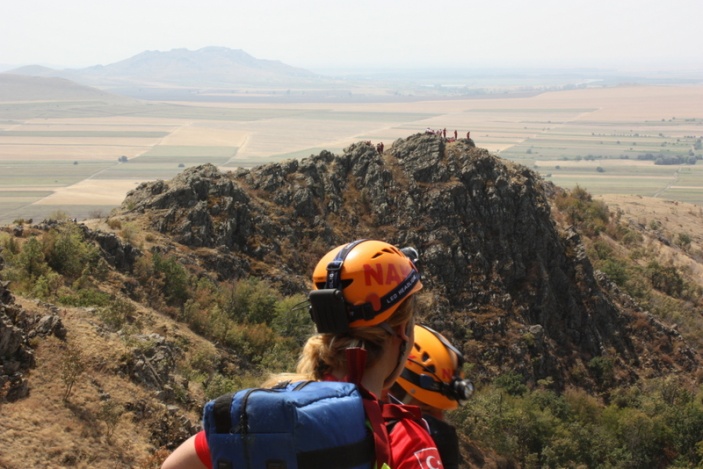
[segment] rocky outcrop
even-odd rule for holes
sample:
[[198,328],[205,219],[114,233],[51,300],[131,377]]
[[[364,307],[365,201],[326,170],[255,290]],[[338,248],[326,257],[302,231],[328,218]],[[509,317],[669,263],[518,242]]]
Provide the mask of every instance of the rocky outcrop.
[[[27,378],[29,370],[36,365],[34,351],[30,345],[29,339],[36,336],[54,335],[64,340],[66,331],[59,316],[54,312],[42,316],[29,314],[22,308],[15,304],[15,299],[9,289],[9,281],[4,281],[0,278],[0,403],[4,401],[12,402],[27,396],[29,392],[29,382]],[[0,271],[4,263],[2,257],[0,257]]]
[[[329,248],[357,238],[383,238],[399,246],[412,245],[420,251],[426,296],[431,299],[422,319],[454,338],[475,364],[475,373],[491,375],[506,369],[522,372],[529,380],[551,377],[558,386],[572,380],[575,371],[595,357],[608,356],[621,370],[620,379],[633,380],[638,371],[637,331],[630,327],[637,315],[599,286],[577,231],[559,228],[552,219],[549,196],[556,189],[527,168],[496,157],[466,141],[448,142],[434,135],[418,134],[396,142],[382,155],[369,143],[352,144],[339,156],[326,151],[299,161],[294,160],[223,174],[210,164],[188,169],[172,180],[144,183],[128,194],[120,210],[127,215],[144,214],[151,227],[190,247],[199,248],[204,263],[226,279],[255,274],[269,278],[287,293],[305,291],[314,263]],[[662,332],[673,354],[670,368],[695,366],[700,359],[673,345],[679,338]]]
[[140,250],[129,243],[122,240],[113,233],[107,233],[100,231],[93,231],[89,229],[84,225],[80,225],[83,231],[85,238],[95,241],[101,249],[101,254],[108,264],[123,272],[131,272],[137,259],[141,254]]

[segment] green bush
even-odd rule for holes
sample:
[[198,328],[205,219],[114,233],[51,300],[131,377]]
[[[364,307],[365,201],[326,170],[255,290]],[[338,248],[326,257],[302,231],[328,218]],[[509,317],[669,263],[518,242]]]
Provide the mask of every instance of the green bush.
[[609,223],[610,219],[610,214],[607,205],[601,201],[593,200],[592,196],[584,189],[577,185],[570,193],[565,193],[555,199],[555,204],[560,211],[566,214],[568,221],[573,225],[578,227],[589,235],[596,235],[603,231]]
[[189,289],[189,275],[185,268],[173,257],[165,257],[155,252],[152,259],[154,273],[159,276],[163,282],[161,288],[162,293],[169,304],[174,305],[183,305],[190,296]]
[[228,378],[216,372],[205,384],[205,388],[204,390],[206,399],[213,399],[221,395],[236,391],[241,388],[239,381],[234,378]]
[[666,267],[661,265],[655,261],[651,261],[647,267],[648,274],[652,287],[670,296],[677,298],[680,298],[685,286],[683,278],[676,268],[672,266]]
[[598,268],[602,271],[608,276],[608,278],[620,286],[625,286],[629,278],[628,270],[623,262],[617,260],[609,259],[605,261],[598,264]]
[[632,230],[627,229],[621,238],[623,245],[630,247],[639,245],[643,239],[642,235],[639,232]]
[[75,291],[66,288],[62,288],[58,293],[58,302],[65,305],[72,306],[80,306],[84,307],[91,306],[104,307],[110,305],[112,301],[112,297],[108,294],[95,289],[88,288]]
[[504,390],[509,394],[515,396],[520,396],[526,393],[528,389],[524,383],[525,379],[521,374],[511,371],[497,377],[494,381],[495,385]]
[[136,310],[136,307],[129,301],[119,298],[115,298],[108,306],[101,308],[99,315],[108,327],[114,330],[119,330],[126,324],[133,321],[133,314]]
[[[703,445],[703,392],[701,388],[694,389],[681,378],[670,377],[643,381],[634,386],[614,390],[609,405],[581,390],[568,389],[561,394],[542,389],[529,390],[521,395],[506,394],[494,384],[478,389],[471,401],[448,415],[449,420],[464,434],[501,454],[518,462],[524,467],[574,468],[583,467],[641,468],[646,467],[701,467],[703,456],[700,450]],[[607,373],[608,359],[597,357],[589,363],[589,367]],[[515,382],[515,376],[506,381]]]
[[306,341],[308,337],[315,333],[315,329],[309,313],[307,299],[305,295],[300,294],[278,301],[275,305],[275,314],[271,324],[272,329],[280,336],[292,339],[298,347],[302,347]]
[[612,357],[597,356],[588,361],[588,367],[592,374],[598,386],[602,389],[606,389],[612,386],[615,377],[614,374],[614,363]]
[[84,240],[82,231],[76,224],[66,223],[45,233],[42,239],[43,249],[47,263],[53,270],[70,279],[74,279],[80,276],[85,269],[95,266],[99,257],[99,253],[97,247],[91,243]]
[[18,279],[20,282],[25,281],[32,281],[36,279],[40,276],[48,272],[49,267],[46,261],[45,255],[40,242],[36,237],[30,237],[23,245],[21,251],[16,257],[16,266],[18,274]]
[[54,272],[48,272],[45,274],[40,276],[36,281],[30,293],[36,298],[44,300],[50,300],[56,296],[63,283],[63,280],[60,275]]
[[235,322],[257,324],[265,324],[270,325],[276,314],[275,308],[279,295],[269,282],[254,278],[246,278],[235,283],[225,286],[220,302],[220,307],[227,317]]

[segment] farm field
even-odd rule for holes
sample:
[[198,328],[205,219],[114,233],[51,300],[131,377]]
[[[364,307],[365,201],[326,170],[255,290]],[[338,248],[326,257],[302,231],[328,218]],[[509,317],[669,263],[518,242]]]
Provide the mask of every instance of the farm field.
[[[327,150],[337,153],[350,144],[364,139],[390,147],[395,140],[429,129],[447,129],[447,136],[465,137],[468,130],[478,146],[538,171],[544,178],[568,189],[578,184],[594,194],[632,194],[703,205],[703,167],[701,141],[703,134],[703,86],[634,86],[545,92],[534,96],[377,103],[293,103],[263,104],[245,103],[107,102],[71,100],[62,101],[0,102],[0,225],[21,218],[41,219],[59,211],[80,219],[108,214],[110,209],[120,204],[127,192],[141,181],[171,178],[186,167],[211,162],[226,170],[294,158],[303,158]],[[656,164],[677,158],[686,163]]]

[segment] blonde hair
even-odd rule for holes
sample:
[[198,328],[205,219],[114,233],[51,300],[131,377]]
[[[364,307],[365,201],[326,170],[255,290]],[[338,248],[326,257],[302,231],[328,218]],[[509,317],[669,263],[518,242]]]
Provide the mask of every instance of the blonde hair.
[[[381,326],[351,328],[345,335],[323,334],[317,334],[308,339],[300,356],[297,367],[297,373],[302,379],[321,380],[327,375],[337,370],[346,370],[347,366],[346,357],[346,348],[361,346],[367,350],[366,368],[373,366],[380,358],[389,334],[388,329]],[[393,328],[410,320],[414,317],[415,309],[415,294],[411,296],[401,303],[395,313],[384,323]]]

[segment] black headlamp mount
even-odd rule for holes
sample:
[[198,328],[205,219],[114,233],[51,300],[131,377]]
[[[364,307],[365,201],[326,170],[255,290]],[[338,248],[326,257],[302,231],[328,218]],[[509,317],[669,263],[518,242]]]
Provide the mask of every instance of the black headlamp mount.
[[474,387],[470,380],[460,378],[459,376],[454,376],[449,383],[442,382],[437,375],[431,372],[418,374],[410,370],[406,367],[401,373],[401,377],[413,384],[425,390],[436,392],[452,400],[460,402],[468,400],[474,391]]
[[350,243],[342,248],[327,266],[327,275],[325,288],[311,291],[308,296],[310,304],[310,315],[317,328],[318,333],[345,334],[349,329],[348,305],[343,296],[340,273],[344,260],[352,249],[362,242],[367,240],[361,239]]
[[347,316],[347,305],[342,293],[342,289],[323,289],[319,290],[314,290],[309,293],[310,313],[312,320],[316,325],[318,333],[327,333],[342,334],[348,332],[349,328],[349,322]]

